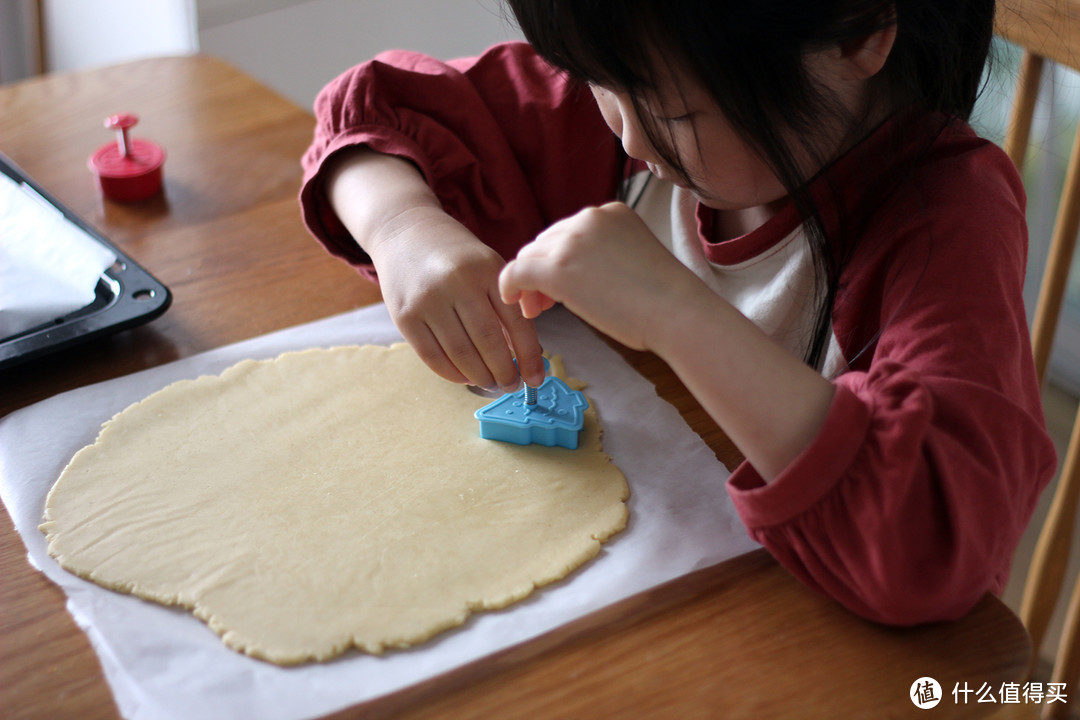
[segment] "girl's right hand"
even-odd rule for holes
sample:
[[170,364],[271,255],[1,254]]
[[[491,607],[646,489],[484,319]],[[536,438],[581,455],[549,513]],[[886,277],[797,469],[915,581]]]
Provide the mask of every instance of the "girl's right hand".
[[[340,220],[373,260],[388,310],[401,333],[431,369],[448,380],[511,392],[519,387],[521,378],[534,387],[543,382],[544,371],[539,340],[533,323],[523,317],[518,306],[507,306],[498,295],[498,276],[504,264],[503,259],[445,211],[416,168],[405,160],[359,147],[338,153],[327,172],[327,194]],[[521,373],[512,361],[516,354]]]
[[[540,385],[544,376],[539,340],[533,322],[523,317],[519,307],[501,302],[497,281],[504,264],[502,257],[441,209],[424,205],[406,209],[384,224],[370,250],[390,315],[406,340],[433,371],[448,380],[511,393],[518,388],[522,377],[531,385]],[[521,367],[520,375],[513,361],[516,356]]]

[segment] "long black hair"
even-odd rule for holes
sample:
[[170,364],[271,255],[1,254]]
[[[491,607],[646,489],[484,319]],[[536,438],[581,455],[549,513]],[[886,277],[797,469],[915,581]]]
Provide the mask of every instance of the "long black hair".
[[822,290],[812,338],[803,357],[810,366],[820,366],[827,345],[840,272],[856,241],[857,230],[827,234],[818,200],[812,196],[799,157],[814,159],[820,168],[836,158],[815,157],[823,129],[843,127],[858,135],[871,131],[862,118],[848,117],[843,104],[815,80],[804,62],[806,54],[856,41],[895,24],[897,36],[887,62],[869,86],[873,99],[902,115],[940,114],[942,128],[952,119],[968,120],[977,97],[992,38],[994,0],[596,0],[506,0],[526,38],[547,61],[580,81],[629,93],[656,154],[693,186],[670,141],[669,131],[645,111],[645,99],[657,86],[657,58],[688,73],[706,89],[740,138],[760,155],[786,189],[803,220]]

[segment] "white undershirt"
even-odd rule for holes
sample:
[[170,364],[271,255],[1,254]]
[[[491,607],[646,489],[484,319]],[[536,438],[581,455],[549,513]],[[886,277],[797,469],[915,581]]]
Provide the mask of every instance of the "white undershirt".
[[[696,210],[697,201],[690,192],[654,177],[647,181],[649,173],[644,171],[629,179],[625,196],[632,199],[634,209],[666,248],[715,292],[734,306],[768,335],[794,355],[801,358],[813,332],[816,310],[815,275],[812,255],[801,225],[760,254],[733,265],[722,265],[708,260],[697,230]],[[836,339],[831,333],[822,374],[831,377],[847,367]]]

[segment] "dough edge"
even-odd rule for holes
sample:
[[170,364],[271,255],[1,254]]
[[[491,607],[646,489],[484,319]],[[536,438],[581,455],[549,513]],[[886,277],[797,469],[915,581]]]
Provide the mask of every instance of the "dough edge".
[[[389,650],[404,650],[425,643],[435,637],[462,626],[476,613],[498,611],[523,601],[540,588],[568,579],[599,555],[602,545],[625,529],[629,520],[628,500],[631,493],[624,474],[620,503],[611,507],[617,514],[610,521],[606,532],[592,534],[577,554],[567,559],[563,566],[529,583],[522,583],[494,599],[467,599],[458,613],[439,624],[411,635],[388,638],[380,643],[367,643],[353,636],[315,652],[287,653],[275,652],[244,641],[240,634],[228,628],[196,598],[186,597],[184,593],[158,593],[142,587],[136,582],[116,582],[73,564],[68,557],[55,551],[56,534],[52,532],[53,519],[49,516],[50,500],[59,487],[66,471],[84,453],[92,452],[108,435],[117,418],[140,406],[156,401],[156,396],[186,385],[225,382],[235,375],[251,372],[259,366],[273,363],[282,357],[360,347],[388,351],[408,344],[398,342],[388,346],[377,345],[320,347],[288,351],[262,360],[244,359],[231,365],[218,374],[207,373],[173,382],[122,409],[104,422],[93,442],[79,449],[71,458],[47,494],[40,531],[45,534],[49,553],[68,572],[108,589],[189,613],[206,625],[231,649],[251,657],[282,666],[293,666],[333,660],[352,650],[378,656]],[[581,390],[586,384],[575,378],[568,378],[560,355],[549,356],[552,374],[562,378],[573,388]],[[607,463],[613,465],[613,459],[603,451],[603,429],[599,426],[596,451],[603,455]],[[587,413],[598,424],[595,407],[591,398]]]

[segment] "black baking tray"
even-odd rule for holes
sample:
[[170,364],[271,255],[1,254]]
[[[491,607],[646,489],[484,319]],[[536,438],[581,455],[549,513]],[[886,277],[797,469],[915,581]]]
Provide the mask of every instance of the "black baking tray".
[[87,222],[29,177],[8,158],[0,152],[0,171],[17,182],[25,183],[93,239],[114,252],[118,260],[99,277],[93,302],[71,313],[5,338],[0,338],[0,370],[104,335],[145,323],[163,314],[171,304],[172,295],[166,287]]

